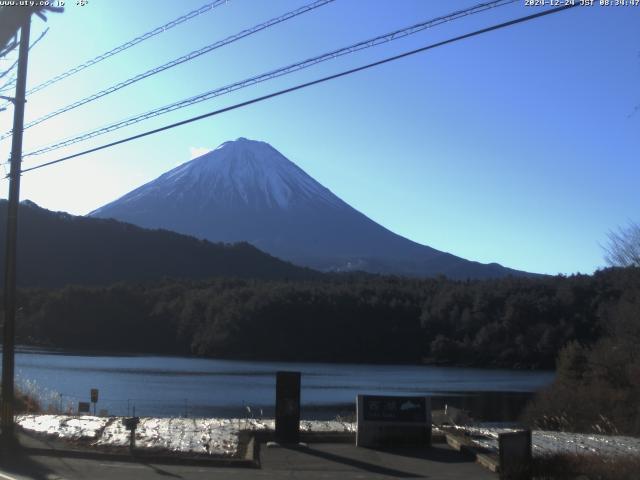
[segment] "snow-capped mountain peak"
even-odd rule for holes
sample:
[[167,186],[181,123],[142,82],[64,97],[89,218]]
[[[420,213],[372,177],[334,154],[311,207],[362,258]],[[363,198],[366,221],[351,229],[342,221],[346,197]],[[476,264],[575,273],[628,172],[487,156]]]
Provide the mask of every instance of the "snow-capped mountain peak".
[[246,241],[273,255],[300,264],[324,270],[365,270],[377,272],[425,275],[447,274],[456,278],[501,276],[515,272],[496,265],[485,265],[468,261],[411,241],[388,230],[345,203],[267,143],[242,138],[223,143],[213,150],[179,166],[90,214],[97,217],[109,217],[150,228],[163,228],[214,241],[231,242]]
[[330,204],[342,203],[339,199],[266,142],[256,141],[241,137],[234,141],[227,141],[211,151],[173,169],[151,182],[123,197],[119,201],[128,202],[155,192],[164,194],[167,198],[182,197],[187,193],[191,195],[197,193],[201,201],[223,204],[242,202],[248,206],[259,208],[273,208],[288,209],[297,204],[319,201]]

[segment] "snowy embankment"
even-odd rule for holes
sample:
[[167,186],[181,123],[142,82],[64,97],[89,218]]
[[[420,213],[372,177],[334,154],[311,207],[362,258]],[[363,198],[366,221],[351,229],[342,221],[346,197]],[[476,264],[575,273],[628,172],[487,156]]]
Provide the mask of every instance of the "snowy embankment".
[[[142,417],[136,431],[136,448],[143,449],[195,454],[204,454],[226,456],[233,456],[237,454],[239,446],[239,436],[241,431],[274,431],[275,421],[271,419],[228,419],[206,418],[146,418]],[[110,448],[116,447],[129,448],[129,433],[123,425],[121,417],[72,416],[62,415],[19,415],[16,422],[25,430],[76,443],[99,447]],[[355,424],[346,422],[332,421],[301,421],[300,427],[302,432],[325,433],[355,433]]]
[[[230,457],[237,454],[240,446],[240,431],[259,432],[273,431],[275,427],[274,419],[167,418],[146,418],[142,417],[136,432],[136,447],[140,449],[181,453],[213,455]],[[106,448],[129,448],[129,433],[122,424],[122,417],[69,416],[65,415],[19,415],[16,422],[25,430],[82,445]],[[532,435],[534,456],[556,453],[596,453],[604,455],[640,455],[640,438],[544,431],[534,431]],[[466,434],[477,445],[498,453],[498,434],[515,430],[507,428],[468,426],[455,427],[459,433]],[[355,433],[356,423],[333,421],[301,421],[300,427],[302,432],[321,433]]]
[[[586,454],[599,454],[607,456],[616,455],[640,455],[640,438],[631,437],[588,434],[548,431],[532,431],[532,447],[534,456],[540,456],[559,453]],[[498,452],[498,434],[516,431],[508,428],[467,426],[458,426],[454,428],[461,433],[468,434],[471,440],[478,445],[496,453]]]

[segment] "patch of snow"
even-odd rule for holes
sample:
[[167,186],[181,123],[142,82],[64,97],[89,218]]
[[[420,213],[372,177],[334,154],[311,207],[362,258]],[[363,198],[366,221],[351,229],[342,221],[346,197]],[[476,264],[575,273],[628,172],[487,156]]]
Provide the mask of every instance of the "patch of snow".
[[[624,436],[616,436],[585,434],[549,431],[542,431],[534,430],[532,434],[532,448],[534,456],[541,456],[546,454],[567,453],[590,454],[595,453],[605,455],[640,455],[640,438]],[[473,442],[496,453],[498,452],[498,434],[517,431],[511,428],[459,426],[455,428],[470,435]]]
[[[268,419],[175,418],[152,418],[142,417],[136,431],[136,448],[200,454],[231,456],[237,453],[239,445],[239,435],[241,431],[275,431],[275,420]],[[16,421],[23,429],[72,441],[87,441],[92,445],[103,447],[120,447],[127,448],[129,444],[129,433],[122,423],[122,417],[107,417],[52,415],[18,415]],[[300,428],[302,432],[334,433],[355,432],[355,423],[332,421],[301,421]]]
[[96,438],[98,434],[107,424],[109,419],[104,417],[86,416],[48,415],[21,415],[17,417],[18,424],[24,429],[65,439],[70,438],[79,438],[92,439]]
[[352,422],[345,422],[333,420],[329,421],[310,421],[302,420],[300,423],[300,431],[310,433],[356,433],[356,424]]
[[[142,418],[136,432],[136,444],[139,448],[201,454],[211,454],[229,456],[236,453],[238,446],[238,434],[240,430],[237,423],[229,420],[186,418]],[[109,424],[95,444],[99,446],[114,446],[127,447],[129,443],[129,431],[126,430],[121,421],[114,421]]]
[[[234,141],[225,142],[214,149],[165,173],[156,179],[136,189],[117,200],[91,213],[94,214],[108,214],[108,210],[112,207],[141,200],[157,198],[177,198],[178,192],[189,192],[196,201],[204,205],[216,204],[223,206],[238,202],[253,206],[286,209],[292,208],[297,204],[317,202],[339,207],[345,206],[341,200],[266,142],[249,140],[241,137]],[[193,205],[189,207],[196,210],[199,205]]]

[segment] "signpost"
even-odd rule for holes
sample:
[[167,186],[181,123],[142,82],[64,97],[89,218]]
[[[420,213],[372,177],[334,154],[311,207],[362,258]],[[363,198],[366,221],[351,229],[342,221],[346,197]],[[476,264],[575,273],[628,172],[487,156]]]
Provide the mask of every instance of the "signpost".
[[301,372],[277,372],[276,377],[276,415],[275,436],[277,443],[299,443],[300,406]]
[[94,388],[90,390],[90,395],[91,403],[93,404],[94,416],[96,413],[96,405],[98,401],[99,395],[99,390]]
[[90,413],[90,406],[89,402],[79,402],[78,405],[78,414],[86,413]]
[[366,395],[357,395],[357,428],[356,445],[364,447],[397,446],[401,445],[424,446],[431,446],[431,403],[429,397],[372,396]]
[[122,422],[125,427],[130,433],[130,438],[129,447],[132,454],[135,447],[135,433],[138,425],[140,421],[140,417],[131,417],[122,419]]

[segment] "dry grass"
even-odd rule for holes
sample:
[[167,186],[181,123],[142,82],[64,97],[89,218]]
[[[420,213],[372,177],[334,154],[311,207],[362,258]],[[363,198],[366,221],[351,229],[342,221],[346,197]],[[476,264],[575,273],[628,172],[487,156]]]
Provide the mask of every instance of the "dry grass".
[[638,480],[640,476],[640,456],[613,456],[566,454],[556,454],[534,458],[532,468],[533,478],[541,480],[552,479],[617,480]]
[[15,394],[15,409],[16,413],[37,413],[41,411],[41,406],[37,400],[31,396],[20,391],[16,389]]

